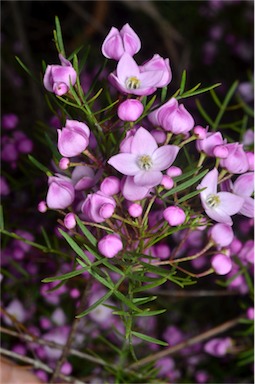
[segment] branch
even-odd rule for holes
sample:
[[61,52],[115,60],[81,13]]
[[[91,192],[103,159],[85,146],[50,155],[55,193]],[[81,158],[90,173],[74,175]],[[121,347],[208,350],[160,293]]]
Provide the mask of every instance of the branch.
[[198,343],[206,340],[227,330],[237,325],[244,315],[228,321],[217,326],[203,333],[193,337],[178,344],[170,347],[157,353],[154,353],[130,365],[127,369],[135,369],[141,366],[159,359],[169,355],[171,355],[185,348]]

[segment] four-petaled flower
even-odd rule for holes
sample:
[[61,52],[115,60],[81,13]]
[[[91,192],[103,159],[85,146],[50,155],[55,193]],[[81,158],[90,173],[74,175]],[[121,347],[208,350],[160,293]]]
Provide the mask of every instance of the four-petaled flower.
[[198,186],[197,189],[204,189],[200,194],[201,202],[204,208],[207,215],[215,221],[227,224],[232,226],[233,222],[231,216],[239,212],[243,204],[244,200],[243,198],[232,193],[223,191],[224,192],[217,192],[218,172],[216,168],[214,169],[207,173],[207,174]]
[[139,186],[153,187],[154,186],[159,185],[163,177],[162,171],[170,167],[174,161],[179,151],[179,147],[174,145],[164,145],[159,147],[153,136],[144,128],[140,127],[135,134],[132,141],[129,153],[120,153],[111,157],[107,162],[124,175],[130,176],[134,176],[134,183]]

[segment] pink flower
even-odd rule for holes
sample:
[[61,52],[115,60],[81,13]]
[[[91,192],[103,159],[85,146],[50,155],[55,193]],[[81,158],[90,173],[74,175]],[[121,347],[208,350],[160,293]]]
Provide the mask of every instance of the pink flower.
[[215,157],[214,151],[215,147],[225,144],[221,133],[219,132],[208,132],[206,135],[206,137],[202,139],[198,139],[196,142],[196,147],[199,152],[204,152],[207,156],[214,157]]
[[226,169],[231,173],[237,174],[241,174],[247,172],[249,169],[249,164],[247,156],[243,148],[243,144],[235,143],[231,143],[225,145],[228,151],[228,155],[225,159],[221,159],[220,163],[221,167],[225,168]]
[[61,65],[48,65],[45,72],[43,80],[44,85],[47,90],[54,93],[59,96],[61,96],[69,91],[70,83],[73,85],[75,84],[77,76],[76,72],[72,66],[71,62],[66,59],[59,53],[59,58],[61,62]]
[[117,255],[119,251],[123,250],[123,245],[119,235],[115,234],[109,234],[100,239],[98,243],[98,248],[99,250],[102,255],[108,258],[112,258]]
[[164,75],[164,70],[146,70],[148,69],[142,71],[133,58],[128,53],[124,53],[118,63],[117,68],[115,72],[109,75],[109,80],[113,86],[117,88],[121,92],[125,94],[144,95],[149,95],[156,91]]
[[88,195],[81,207],[81,210],[84,214],[87,219],[88,220],[96,223],[100,223],[105,221],[106,219],[111,217],[114,212],[115,206],[116,208],[116,203],[114,199],[110,196],[105,195],[103,192],[99,191]]
[[118,106],[118,108],[117,113],[119,118],[124,121],[130,121],[132,122],[137,120],[142,114],[144,109],[143,105],[139,100],[133,99],[127,99]]
[[151,188],[149,187],[136,185],[134,181],[134,177],[130,176],[126,176],[122,179],[121,186],[121,191],[125,199],[129,201],[136,201],[141,200],[148,196],[151,190]]
[[184,134],[190,131],[194,126],[194,120],[190,113],[186,109],[183,104],[178,105],[178,101],[174,98],[171,98],[170,100],[154,111],[148,115],[148,119],[150,120],[152,124],[156,126],[160,126],[167,131],[169,131],[175,134]]
[[75,190],[80,191],[88,189],[95,185],[96,183],[99,179],[101,175],[101,171],[99,171],[95,176],[94,170],[90,167],[85,165],[83,166],[76,166],[73,171],[72,174],[71,178],[74,185]]
[[230,245],[234,238],[234,234],[231,226],[228,225],[223,223],[216,223],[212,228],[210,232],[210,236],[217,246],[224,247]]
[[163,216],[166,221],[167,221],[169,225],[174,226],[178,226],[184,223],[186,219],[186,216],[184,211],[180,208],[175,206],[170,206],[172,207],[167,207],[163,212]]
[[119,60],[126,51],[131,57],[135,54],[140,50],[141,46],[141,42],[138,36],[127,22],[122,28],[119,32],[118,28],[112,27],[105,39],[102,46],[102,52],[105,57],[110,59]]
[[172,78],[172,74],[169,62],[169,59],[163,59],[160,55],[156,54],[152,57],[153,58],[145,62],[141,67],[140,65],[140,69],[142,72],[149,71],[163,71],[163,75],[159,83],[157,84],[157,88],[165,87],[166,86],[171,82]]
[[210,340],[205,344],[204,349],[207,353],[216,357],[220,357],[225,356],[228,350],[232,345],[232,342],[230,338],[228,337],[224,338],[215,338]]
[[100,186],[100,190],[106,195],[112,196],[119,193],[120,191],[120,181],[117,177],[113,176],[108,176],[110,177],[106,177],[102,182]]
[[238,213],[239,213],[247,217],[252,218],[254,217],[254,199],[250,196],[253,194],[254,188],[254,173],[252,172],[248,172],[246,173],[241,175],[237,178],[233,184],[232,189],[232,191],[235,195],[240,196],[244,199],[244,202],[241,208]]
[[160,184],[163,176],[161,171],[169,167],[175,159],[179,151],[179,147],[174,145],[167,145],[159,147],[158,146],[154,138],[147,130],[142,127],[140,127],[135,134],[131,144],[130,153],[120,153],[111,157],[107,162],[124,175],[130,176],[134,176],[134,183],[139,186],[148,187],[152,187]]
[[75,120],[66,120],[66,124],[62,131],[59,129],[57,130],[58,134],[58,149],[62,156],[67,157],[71,157],[76,156],[82,153],[87,147],[89,143],[90,130],[86,124]]
[[232,262],[229,256],[220,253],[215,255],[214,255],[211,261],[211,264],[216,274],[221,275],[225,275],[229,273],[231,271],[232,267]]
[[205,210],[206,214],[215,221],[231,225],[233,224],[232,220],[230,216],[236,214],[241,208],[245,199],[234,194],[229,192],[217,192],[218,172],[215,167],[212,171],[208,172],[196,189],[201,189],[205,188],[200,194],[201,201],[202,205]]
[[75,195],[74,188],[71,181],[72,180],[67,177],[63,176],[59,174],[56,174],[56,176],[50,176],[48,180],[49,186],[49,187],[46,199],[47,206],[52,209],[64,209],[71,205],[74,200]]

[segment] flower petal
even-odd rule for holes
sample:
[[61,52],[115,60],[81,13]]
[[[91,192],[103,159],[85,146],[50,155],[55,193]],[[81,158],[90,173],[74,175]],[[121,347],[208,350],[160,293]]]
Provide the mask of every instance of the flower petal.
[[128,53],[124,53],[120,59],[117,66],[117,77],[119,78],[120,82],[124,84],[127,78],[131,77],[135,77],[139,78],[139,68],[134,59]]
[[159,171],[141,171],[134,176],[134,183],[140,186],[152,187],[157,185],[160,184],[161,181],[163,177],[163,174]]
[[253,172],[250,172],[243,174],[236,179],[233,186],[233,193],[234,193],[240,196],[251,196],[253,192],[254,188],[254,174]]
[[233,225],[233,222],[230,216],[225,212],[219,208],[213,208],[205,207],[205,211],[208,216],[214,220],[220,223],[224,223],[231,226]]
[[137,157],[135,154],[129,153],[121,153],[111,157],[108,161],[108,163],[114,167],[114,168],[120,172],[125,175],[132,176],[136,175],[140,170],[140,169],[137,163]]
[[160,147],[155,150],[152,156],[153,168],[153,170],[164,170],[170,167],[175,160],[180,148],[178,146],[172,145],[165,145]]
[[197,186],[197,189],[201,189],[206,188],[205,190],[200,193],[201,199],[203,199],[205,200],[208,195],[217,193],[217,188],[218,172],[216,168],[215,167],[212,171],[208,172],[206,176],[202,179],[201,183]]
[[148,155],[152,155],[153,153],[158,147],[157,143],[153,136],[144,128],[140,127],[135,134],[131,145],[131,152],[134,154],[142,155],[146,154]]
[[243,205],[238,213],[239,213],[247,217],[252,218],[254,217],[254,199],[251,197],[247,197],[244,199],[244,203]]
[[230,216],[236,214],[241,208],[244,202],[244,199],[241,197],[233,194],[229,192],[220,192],[219,191],[218,196],[220,199],[220,204],[219,208],[225,212]]

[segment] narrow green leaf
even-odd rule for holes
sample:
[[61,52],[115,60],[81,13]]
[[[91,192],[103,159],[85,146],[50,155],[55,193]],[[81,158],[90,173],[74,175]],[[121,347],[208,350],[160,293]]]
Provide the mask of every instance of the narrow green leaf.
[[36,83],[41,85],[37,78],[35,77],[27,67],[21,60],[19,57],[15,56],[16,59],[20,65],[25,71]]
[[213,121],[209,116],[198,99],[196,99],[196,104],[199,111],[201,115],[206,121],[210,126],[213,126],[214,122]]
[[168,346],[168,343],[167,343],[163,341],[152,337],[141,333],[140,332],[132,331],[132,335],[133,335],[145,341],[157,344],[164,346]]
[[173,178],[175,182],[178,182],[186,179],[191,177],[194,173],[198,172],[201,168],[201,167],[199,168],[191,169],[191,170],[181,174],[181,175],[174,177]]
[[191,97],[204,93],[221,85],[221,83],[218,83],[211,86],[205,88],[197,89],[201,84],[196,85],[195,87],[188,91],[182,94],[181,97],[177,97],[177,99]]
[[57,41],[60,52],[58,53],[61,53],[65,58],[65,51],[62,37],[62,33],[59,19],[56,15],[55,17],[56,33]]
[[115,291],[114,294],[117,298],[127,305],[130,309],[132,309],[137,312],[141,312],[143,311],[139,308],[130,300],[124,295],[120,292],[119,291]]
[[194,191],[186,195],[179,199],[178,198],[178,203],[182,203],[183,202],[189,200],[194,197],[200,194],[202,190],[203,189],[195,191]]
[[180,93],[178,94],[182,95],[184,92],[185,87],[186,83],[186,70],[184,70],[182,74],[180,89]]
[[95,309],[100,305],[101,305],[112,295],[112,291],[108,291],[107,293],[94,303],[88,308],[81,313],[77,315],[76,314],[76,318],[80,318],[85,316]]
[[84,260],[85,260],[88,265],[90,265],[92,264],[88,257],[87,257],[85,253],[73,239],[65,232],[59,228],[60,229],[58,229],[61,234],[66,240],[68,243],[78,256],[79,256]]
[[65,274],[59,276],[49,277],[42,280],[43,283],[45,283],[57,281],[62,281],[70,279],[83,273],[89,268],[87,266],[81,269],[72,271]]
[[206,169],[198,175],[185,182],[178,186],[173,188],[166,193],[162,196],[163,199],[173,194],[181,191],[188,188],[196,183],[202,178],[204,177],[209,170],[210,169]]
[[93,235],[86,227],[82,222],[78,216],[76,216],[76,221],[79,227],[85,236],[93,246],[95,246],[97,245],[97,241],[95,237]]
[[159,279],[155,279],[157,280],[155,282],[146,284],[140,287],[134,289],[134,292],[139,292],[154,288],[158,286],[163,285],[167,280],[167,278],[163,278]]
[[52,174],[49,169],[42,164],[31,155],[29,153],[28,157],[31,162],[39,169],[43,172],[47,174],[48,176]]
[[4,230],[4,223],[3,208],[1,204],[0,209],[0,230]]
[[41,231],[45,241],[47,247],[50,249],[52,248],[49,238],[44,228],[42,227],[41,226]]
[[168,88],[167,87],[163,87],[161,91],[161,102],[165,102],[166,97]]
[[133,302],[136,304],[143,305],[141,304],[145,304],[149,302],[153,301],[157,299],[157,296],[148,296],[150,297],[145,297],[133,298]]
[[238,85],[238,81],[235,81],[230,88],[222,104],[221,105],[220,109],[211,127],[212,130],[216,130],[222,118],[229,103],[235,92]]
[[167,309],[155,310],[153,311],[148,308],[147,310],[146,310],[142,313],[136,314],[138,313],[134,314],[137,317],[141,317],[154,316],[159,315],[167,311],[165,310]]

